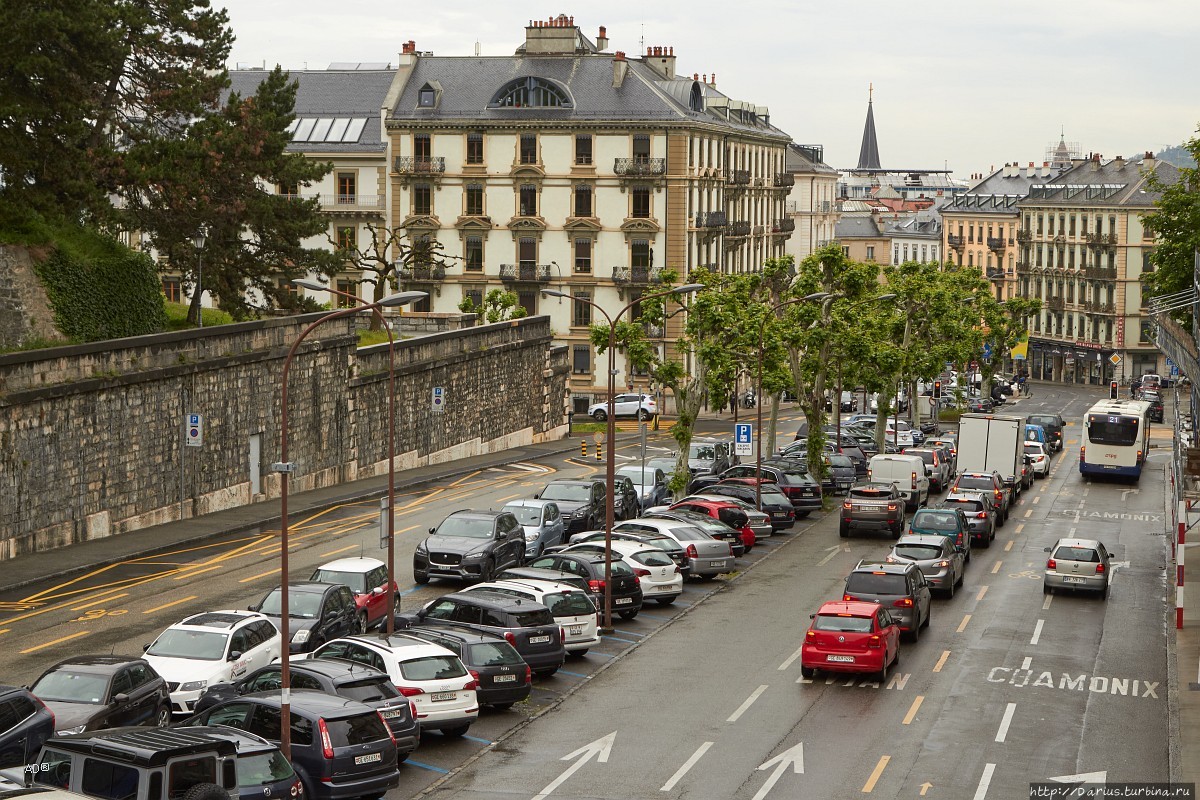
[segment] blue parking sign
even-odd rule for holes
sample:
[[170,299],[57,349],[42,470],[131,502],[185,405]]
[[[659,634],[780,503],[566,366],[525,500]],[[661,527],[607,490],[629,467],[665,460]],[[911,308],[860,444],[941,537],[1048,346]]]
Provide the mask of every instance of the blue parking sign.
[[751,454],[752,450],[752,425],[748,423],[737,423],[735,426],[735,455],[742,456],[747,456]]

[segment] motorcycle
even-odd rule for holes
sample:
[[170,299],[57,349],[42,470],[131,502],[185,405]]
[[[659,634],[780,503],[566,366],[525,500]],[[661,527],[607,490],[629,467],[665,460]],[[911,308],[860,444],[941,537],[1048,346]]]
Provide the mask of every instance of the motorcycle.
[[747,390],[742,396],[741,401],[742,407],[747,409],[756,407],[756,396],[754,390]]

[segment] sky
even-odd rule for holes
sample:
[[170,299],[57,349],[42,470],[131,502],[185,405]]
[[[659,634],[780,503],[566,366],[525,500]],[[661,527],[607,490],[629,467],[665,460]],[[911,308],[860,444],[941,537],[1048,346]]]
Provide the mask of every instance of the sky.
[[510,55],[523,41],[527,21],[566,14],[594,41],[599,25],[607,26],[610,52],[644,53],[647,46],[674,47],[679,74],[716,74],[717,88],[733,98],[769,107],[772,121],[798,143],[823,145],[827,164],[842,168],[856,166],[871,85],[881,161],[884,168],[950,169],[961,179],[1011,163],[1041,162],[1061,135],[1086,153],[1129,157],[1188,141],[1200,126],[1200,47],[1200,11],[1193,0],[1010,0],[993,4],[947,0],[872,2],[778,0],[633,2],[624,0],[582,4],[464,0],[431,6],[376,0],[213,0],[213,6],[226,8],[235,38],[228,65],[322,69],[332,62],[395,62],[402,43],[414,39],[418,49],[441,56],[472,55]]

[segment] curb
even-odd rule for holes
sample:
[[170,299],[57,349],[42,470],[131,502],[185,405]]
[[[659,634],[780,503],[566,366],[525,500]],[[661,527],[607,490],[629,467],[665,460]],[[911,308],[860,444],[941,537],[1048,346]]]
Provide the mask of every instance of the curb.
[[[1167,656],[1166,660],[1168,715],[1168,779],[1171,785],[1178,785],[1181,779],[1181,775],[1180,706],[1181,702],[1178,669],[1177,631],[1169,606],[1164,609],[1164,619],[1167,629]],[[1167,530],[1163,545],[1164,564],[1167,565],[1164,575],[1164,598],[1168,600],[1172,596],[1170,572],[1171,559],[1170,554],[1172,538],[1176,533],[1171,525]],[[1171,490],[1172,480],[1164,480],[1164,499],[1165,511],[1164,520],[1169,521],[1174,519],[1174,499]]]

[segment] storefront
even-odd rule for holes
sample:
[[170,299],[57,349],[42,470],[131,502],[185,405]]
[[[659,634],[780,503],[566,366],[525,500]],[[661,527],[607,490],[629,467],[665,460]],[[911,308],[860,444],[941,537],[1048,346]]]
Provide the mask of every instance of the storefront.
[[1111,360],[1113,351],[1090,342],[1055,342],[1030,338],[1029,369],[1031,379],[1085,385],[1104,385],[1114,378],[1114,367]]

